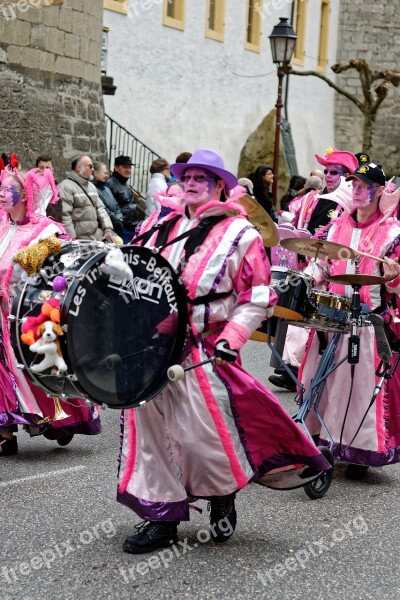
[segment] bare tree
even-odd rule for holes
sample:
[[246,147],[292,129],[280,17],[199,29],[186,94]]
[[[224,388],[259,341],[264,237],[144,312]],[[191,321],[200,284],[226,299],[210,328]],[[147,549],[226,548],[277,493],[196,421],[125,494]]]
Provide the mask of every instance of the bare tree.
[[[314,76],[323,80],[338,93],[346,97],[357,106],[364,116],[363,137],[363,150],[366,152],[371,152],[377,113],[380,106],[387,96],[389,91],[389,83],[396,87],[400,86],[400,73],[392,70],[377,70],[371,67],[365,60],[355,59],[351,59],[347,64],[336,64],[331,67],[333,72],[338,74],[354,68],[358,73],[362,88],[363,100],[356,96],[337,84],[324,74],[317,71],[299,71],[295,70],[289,65],[283,68],[287,74],[303,76]],[[373,88],[375,81],[379,83]]]

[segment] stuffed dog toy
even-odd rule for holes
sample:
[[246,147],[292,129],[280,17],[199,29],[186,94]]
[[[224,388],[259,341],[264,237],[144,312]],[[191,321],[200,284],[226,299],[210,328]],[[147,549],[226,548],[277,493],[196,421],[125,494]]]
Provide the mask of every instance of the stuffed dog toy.
[[47,321],[38,326],[38,334],[40,338],[30,346],[30,350],[35,353],[44,355],[44,359],[38,364],[32,365],[31,368],[32,372],[40,373],[50,368],[55,367],[58,373],[67,371],[67,366],[62,356],[58,336],[64,335],[60,325],[51,321]]

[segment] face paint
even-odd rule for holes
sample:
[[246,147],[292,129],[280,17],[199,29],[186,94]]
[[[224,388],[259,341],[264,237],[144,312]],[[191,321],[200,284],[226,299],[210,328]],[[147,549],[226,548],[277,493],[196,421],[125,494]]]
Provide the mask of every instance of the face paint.
[[199,207],[209,201],[219,199],[217,192],[217,177],[203,169],[194,167],[186,170],[182,178],[184,187],[185,197],[185,202],[192,207]]
[[354,207],[358,209],[360,208],[364,208],[374,203],[379,187],[375,184],[365,184],[358,180],[353,180],[352,187],[352,196]]
[[12,177],[7,177],[4,181],[2,186],[0,190],[0,204],[4,210],[13,208],[18,205],[21,199],[21,190]]
[[325,184],[328,192],[334,191],[340,184],[340,178],[344,173],[343,167],[340,165],[328,165],[324,171],[325,175]]

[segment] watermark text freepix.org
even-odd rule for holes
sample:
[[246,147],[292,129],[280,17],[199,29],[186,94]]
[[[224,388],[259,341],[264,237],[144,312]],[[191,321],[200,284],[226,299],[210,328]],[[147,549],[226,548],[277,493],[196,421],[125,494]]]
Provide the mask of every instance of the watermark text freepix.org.
[[79,536],[77,537],[75,545],[68,539],[48,547],[41,551],[33,555],[25,561],[16,563],[12,568],[6,567],[1,567],[1,574],[3,578],[7,583],[12,584],[18,581],[23,576],[31,576],[34,572],[44,568],[50,569],[55,561],[63,559],[83,546],[87,546],[104,535],[107,539],[116,535],[116,530],[110,518],[86,530],[80,532]]
[[276,563],[273,567],[263,570],[257,570],[257,577],[264,586],[275,583],[289,574],[299,569],[305,569],[311,559],[331,550],[337,545],[343,542],[347,539],[363,535],[368,532],[368,525],[363,516],[359,515],[338,527],[334,529],[330,538],[326,538],[322,537],[311,542],[306,542],[305,546],[298,550],[281,562]]
[[53,4],[53,0],[20,0],[14,3],[4,2],[0,3],[0,18],[3,17],[7,21],[16,19],[18,15],[17,14],[18,12],[23,13],[27,11],[32,8],[39,8],[43,6],[49,6]]
[[[211,538],[210,529],[215,536],[215,524],[211,524],[209,529],[202,529],[198,531],[196,536],[198,541],[191,545],[188,542],[187,538],[172,545],[171,547],[160,550],[157,554],[152,555],[148,559],[132,565],[127,569],[119,566],[119,571],[124,581],[128,583],[137,579],[137,576],[144,576],[155,570],[162,568],[167,569],[175,558],[180,558],[196,549],[201,544],[207,543]],[[233,527],[226,516],[217,522],[218,529],[226,536],[233,535]]]

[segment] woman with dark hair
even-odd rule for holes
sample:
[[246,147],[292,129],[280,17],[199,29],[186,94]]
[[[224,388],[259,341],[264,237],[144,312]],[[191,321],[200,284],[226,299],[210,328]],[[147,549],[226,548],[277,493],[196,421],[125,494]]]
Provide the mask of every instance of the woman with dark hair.
[[272,191],[271,191],[274,175],[272,167],[268,165],[260,165],[249,177],[253,183],[254,186],[253,193],[256,199],[273,220],[277,223],[278,221],[278,215],[273,203]]
[[288,190],[281,199],[280,204],[283,211],[289,211],[289,205],[293,198],[297,196],[299,191],[303,189],[306,183],[306,179],[299,175],[295,175],[291,177]]

